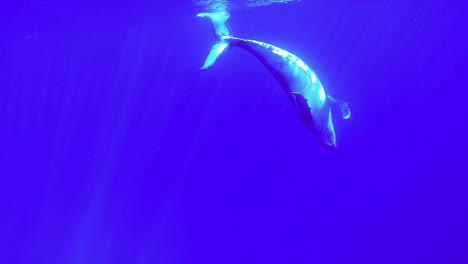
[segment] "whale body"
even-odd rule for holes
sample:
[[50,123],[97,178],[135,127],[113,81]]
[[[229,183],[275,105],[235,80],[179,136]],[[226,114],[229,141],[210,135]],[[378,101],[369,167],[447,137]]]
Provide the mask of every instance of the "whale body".
[[337,106],[340,108],[343,118],[347,120],[350,116],[350,111],[347,103],[335,99],[326,93],[322,84],[313,70],[303,61],[293,54],[285,50],[270,44],[254,40],[240,38],[232,36],[226,23],[229,17],[228,12],[221,12],[219,13],[201,13],[196,16],[201,17],[206,17],[210,18],[217,41],[213,46],[204,63],[201,70],[205,70],[209,68],[231,47],[239,47],[244,49],[256,56],[273,75],[293,104],[300,118],[308,130],[310,130],[325,147],[330,150],[336,149],[336,137],[333,124],[331,112],[331,106]]

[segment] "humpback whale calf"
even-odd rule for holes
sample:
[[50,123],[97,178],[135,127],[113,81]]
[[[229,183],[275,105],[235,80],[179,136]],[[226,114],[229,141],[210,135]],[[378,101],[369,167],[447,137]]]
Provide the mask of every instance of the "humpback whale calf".
[[331,109],[332,106],[338,106],[344,119],[350,118],[350,111],[347,103],[336,99],[326,94],[322,84],[314,72],[301,59],[289,52],[273,45],[258,41],[240,38],[232,36],[226,22],[230,15],[226,12],[220,12],[218,13],[201,13],[196,16],[201,17],[206,17],[210,19],[217,40],[209,53],[201,70],[205,70],[209,68],[230,48],[236,46],[244,49],[248,51],[258,58],[268,69],[283,89],[293,104],[300,118],[308,130],[310,130],[327,149],[332,150],[336,150],[336,138],[332,120]]

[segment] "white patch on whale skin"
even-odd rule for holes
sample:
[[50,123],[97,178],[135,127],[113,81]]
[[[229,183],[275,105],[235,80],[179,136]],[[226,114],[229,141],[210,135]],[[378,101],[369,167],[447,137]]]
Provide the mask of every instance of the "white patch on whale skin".
[[296,57],[296,61],[297,65],[305,71],[309,71],[309,67],[301,60],[297,58]]
[[275,54],[277,54],[283,57],[288,57],[289,53],[284,50],[274,47],[273,49],[272,47],[272,52]]
[[263,46],[267,48],[271,48],[272,47],[269,47],[273,45],[267,44],[267,43],[254,40],[244,40],[244,41],[253,43],[257,44],[261,46]]
[[[315,83],[317,82],[317,78],[315,74],[312,72],[311,74],[312,82]],[[323,91],[323,88],[322,89]]]
[[298,60],[296,56],[287,51],[271,45],[267,44],[265,45],[269,45],[265,47],[267,47],[270,48],[272,52],[273,53],[278,55],[282,57],[287,61],[289,65],[292,65],[294,63],[298,64],[297,63]]
[[[285,50],[267,44],[265,45],[269,45],[270,50],[271,49],[272,53],[276,54],[282,57],[287,61],[289,65],[294,67],[294,73],[297,75],[301,75],[300,70],[305,71],[310,71],[310,68],[300,59],[296,56],[289,52]],[[313,83],[317,82],[317,81],[316,77],[312,74],[312,81]]]
[[323,87],[321,87],[318,92],[319,92],[319,97],[320,101],[324,102],[326,98],[326,95]]

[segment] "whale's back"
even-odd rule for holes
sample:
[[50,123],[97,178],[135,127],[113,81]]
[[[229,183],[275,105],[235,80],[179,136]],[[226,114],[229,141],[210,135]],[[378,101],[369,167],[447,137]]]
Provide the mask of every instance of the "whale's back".
[[270,44],[253,40],[244,39],[229,37],[235,41],[235,45],[245,49],[253,54],[266,66],[288,95],[291,93],[301,93],[307,100],[309,107],[316,110],[321,109],[326,102],[326,94],[322,84],[313,70],[303,61],[298,57],[290,52]]

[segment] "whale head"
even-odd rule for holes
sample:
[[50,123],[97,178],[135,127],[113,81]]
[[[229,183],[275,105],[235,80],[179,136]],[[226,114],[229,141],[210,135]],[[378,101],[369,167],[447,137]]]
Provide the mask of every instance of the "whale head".
[[325,148],[329,150],[335,150],[337,146],[336,143],[336,136],[332,119],[331,111],[330,106],[326,105],[323,109],[314,115],[313,120],[313,125],[310,129],[316,137]]
[[309,102],[315,103],[313,100],[308,100],[303,94],[299,93],[290,93],[290,94],[299,116],[309,131],[310,129],[324,147],[330,150],[336,150],[336,137],[332,120],[331,109],[328,103],[322,101],[321,104],[316,104],[312,108]]
[[326,148],[332,151],[336,149],[336,137],[335,133],[331,116],[331,112],[329,112],[329,117],[327,121],[326,126],[319,130],[316,130],[315,133],[319,140],[322,144]]

